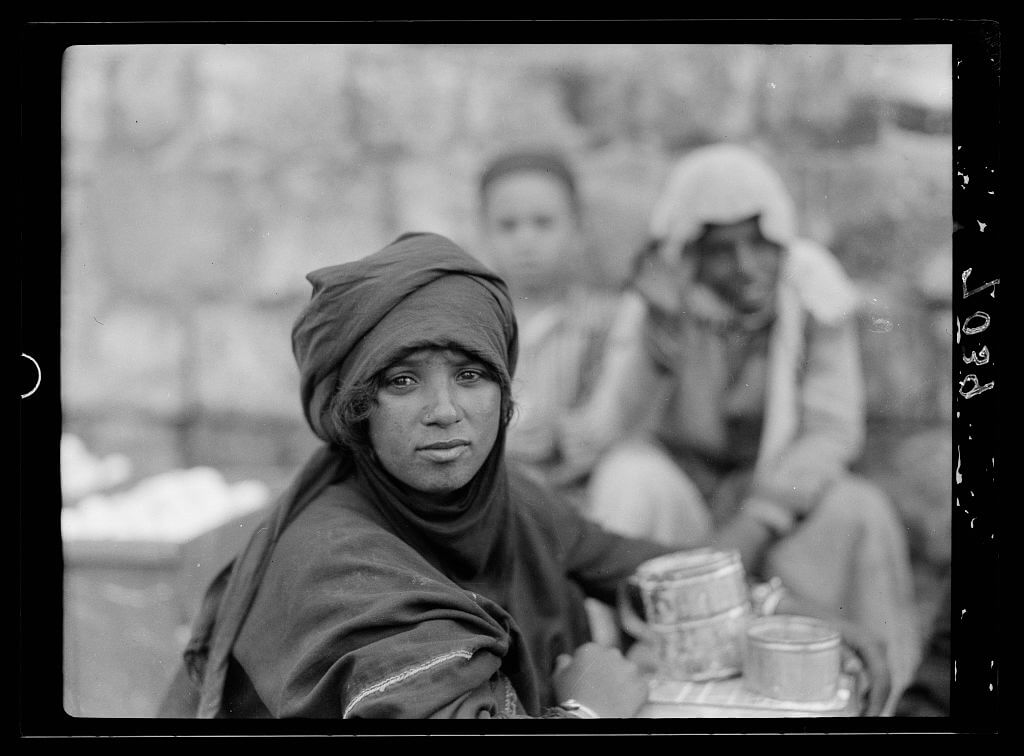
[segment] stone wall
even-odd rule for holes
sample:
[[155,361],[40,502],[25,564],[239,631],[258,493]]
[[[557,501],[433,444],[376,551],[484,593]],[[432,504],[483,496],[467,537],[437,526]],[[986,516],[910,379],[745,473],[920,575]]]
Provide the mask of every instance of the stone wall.
[[616,284],[644,233],[646,215],[673,160],[692,146],[722,138],[755,142],[772,154],[796,193],[805,233],[829,245],[864,290],[863,341],[873,425],[901,439],[915,430],[949,427],[951,344],[947,307],[951,282],[951,63],[949,46],[656,45],[496,46],[403,44],[335,46],[203,45],[73,47],[66,56],[64,98],[63,406],[66,426],[98,453],[126,452],[140,475],[199,464],[275,482],[303,459],[314,441],[302,422],[289,339],[290,324],[308,295],[307,271],[369,253],[405,230],[434,230],[475,248],[475,178],[486,157],[511,144],[542,141],[562,146],[578,165],[586,204],[590,248],[605,283]]

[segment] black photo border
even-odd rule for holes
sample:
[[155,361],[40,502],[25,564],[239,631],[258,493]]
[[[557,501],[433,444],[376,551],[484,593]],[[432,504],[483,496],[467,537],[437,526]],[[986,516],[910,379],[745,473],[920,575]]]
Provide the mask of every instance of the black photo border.
[[[59,446],[62,411],[60,397],[61,228],[60,91],[62,52],[72,45],[162,42],[529,42],[607,42],[952,44],[953,54],[953,279],[950,283],[954,306],[953,384],[952,618],[951,717],[936,719],[787,720],[788,734],[999,733],[1005,704],[999,683],[1004,643],[1001,537],[1004,519],[999,473],[1005,463],[1001,421],[1006,409],[1006,299],[1011,293],[1003,255],[1003,25],[999,19],[654,19],[650,20],[596,19],[494,22],[453,19],[278,21],[51,20],[23,19],[18,29],[19,97],[17,101],[19,181],[17,185],[17,373],[25,386],[40,381],[31,396],[19,399],[17,421],[18,600],[13,619],[18,629],[18,735],[24,738],[92,737],[364,735],[375,738],[420,734],[479,734],[482,728],[458,723],[183,722],[160,720],[75,719],[62,709],[62,579]],[[657,735],[780,732],[778,720],[644,720],[581,722],[576,721],[488,722],[487,733],[527,735],[606,734]],[[964,362],[965,356],[987,347],[988,362]],[[29,370],[25,354],[40,368]]]

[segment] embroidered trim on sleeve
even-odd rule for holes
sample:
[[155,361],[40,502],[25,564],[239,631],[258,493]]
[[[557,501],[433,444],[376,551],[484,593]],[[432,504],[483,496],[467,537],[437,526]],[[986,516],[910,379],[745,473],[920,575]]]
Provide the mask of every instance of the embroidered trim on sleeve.
[[500,675],[505,692],[503,706],[503,715],[508,716],[515,716],[523,712],[518,696],[510,680],[503,674]]
[[350,702],[343,712],[343,718],[347,718],[354,707],[367,697],[384,691],[396,684],[403,682],[413,676],[454,658],[472,659],[472,655],[469,651],[459,650],[440,655],[421,664],[410,667],[396,674],[386,678],[360,691]]

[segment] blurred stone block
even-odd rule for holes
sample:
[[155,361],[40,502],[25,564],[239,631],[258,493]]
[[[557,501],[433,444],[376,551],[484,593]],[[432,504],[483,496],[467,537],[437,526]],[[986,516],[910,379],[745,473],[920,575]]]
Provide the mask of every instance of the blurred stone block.
[[173,137],[175,133],[186,127],[190,116],[190,53],[182,48],[163,45],[140,45],[132,47],[98,47],[89,57],[104,59],[109,76],[110,115],[116,115],[109,124],[113,134],[140,149],[153,148]]
[[672,163],[659,154],[639,154],[621,150],[609,149],[582,159],[579,171],[581,190],[584,200],[584,227],[588,248],[597,260],[607,284],[617,285],[623,282],[629,273],[634,256],[647,238],[650,212]]
[[233,469],[246,472],[245,477],[252,476],[266,481],[269,470],[296,471],[320,443],[300,416],[293,419],[233,414],[219,416],[203,412],[189,431],[189,452],[194,462],[224,470]]
[[183,466],[183,461],[179,430],[170,417],[163,417],[143,411],[131,411],[117,410],[107,407],[85,408],[77,407],[65,414],[63,431],[76,434],[85,441],[89,449],[98,455],[123,454],[129,458],[134,477],[142,477],[158,472]]
[[[297,168],[287,172],[287,183],[270,187],[253,199],[252,211],[259,234],[245,242],[253,250],[254,266],[252,279],[235,281],[232,288],[221,293],[226,296],[233,290],[237,296],[263,302],[306,302],[312,290],[305,276],[317,268],[352,261],[377,250],[390,240],[393,197],[389,193],[384,174],[373,167],[360,165],[343,172],[338,169],[319,173]],[[299,315],[297,307],[291,317]]]
[[64,635],[65,711],[74,717],[154,717],[164,693],[178,666],[200,601],[209,581],[242,548],[266,512],[257,509],[227,521],[182,543],[147,541],[72,541],[64,543]]
[[934,341],[932,322],[917,305],[916,298],[908,291],[872,282],[861,281],[859,285],[862,293],[862,310],[858,317],[861,352],[866,387],[868,415],[872,417],[923,420],[935,420],[942,417],[940,392],[947,385],[946,378],[950,370],[949,352]]
[[96,161],[109,129],[107,114],[109,110],[110,94],[108,90],[109,50],[103,46],[76,45],[71,47],[65,52],[62,72],[63,80],[61,96],[61,132],[64,145],[63,164],[65,181],[79,173],[85,174],[98,168]]
[[108,277],[118,290],[149,301],[165,303],[169,308],[186,307],[198,298],[213,296],[235,287],[251,275],[251,262],[235,252],[233,241],[238,229],[243,226],[246,208],[237,198],[238,190],[229,181],[188,171],[161,172],[143,158],[109,157],[103,170],[98,172],[87,204],[94,219],[89,230],[94,244],[104,250],[101,269],[91,273]]
[[394,220],[398,228],[404,231],[428,231],[456,239],[465,232],[467,218],[473,218],[476,210],[476,195],[463,189],[472,186],[476,176],[466,170],[476,167],[468,165],[466,160],[456,160],[454,155],[452,160],[412,159],[403,161],[394,169]]
[[302,419],[298,395],[298,372],[292,355],[291,328],[298,311],[283,308],[259,309],[245,304],[219,303],[199,306],[193,316],[192,375],[189,380],[194,388],[192,398],[197,406],[217,413],[230,412],[247,412],[262,416]]
[[934,250],[949,241],[952,228],[952,159],[949,137],[898,133],[887,130],[873,147],[803,155],[790,163],[798,202],[803,216],[826,218],[834,232],[830,246],[851,276],[910,285],[923,261],[930,259]]
[[62,397],[69,405],[82,409],[102,407],[109,411],[119,408],[136,408],[157,414],[172,414],[180,411],[185,402],[182,369],[187,344],[183,324],[159,309],[142,304],[125,303],[114,307],[92,311],[84,307],[75,313],[62,344]]

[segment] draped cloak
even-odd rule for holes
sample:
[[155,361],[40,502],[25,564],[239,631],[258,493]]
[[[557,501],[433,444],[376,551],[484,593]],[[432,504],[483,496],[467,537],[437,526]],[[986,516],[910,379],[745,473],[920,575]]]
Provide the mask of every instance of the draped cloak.
[[292,336],[304,416],[323,444],[301,470],[244,549],[209,587],[184,657],[192,696],[183,673],[163,709],[164,716],[233,717],[446,717],[537,716],[556,703],[550,681],[556,657],[590,639],[582,602],[585,594],[611,602],[616,588],[643,560],[667,551],[664,546],[609,534],[505,463],[503,419],[496,443],[476,476],[440,507],[435,500],[405,486],[379,466],[371,449],[340,436],[331,418],[332,397],[363,385],[407,350],[425,347],[460,348],[492,368],[507,400],[518,349],[517,328],[505,283],[449,240],[433,234],[405,234],[373,256],[311,272],[312,298],[295,323]]

